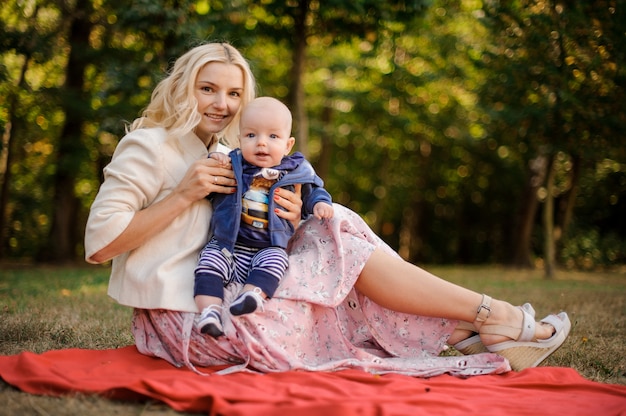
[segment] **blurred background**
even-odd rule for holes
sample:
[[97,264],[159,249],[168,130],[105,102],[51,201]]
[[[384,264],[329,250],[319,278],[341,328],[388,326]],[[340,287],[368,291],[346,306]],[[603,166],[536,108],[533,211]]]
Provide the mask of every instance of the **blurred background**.
[[258,94],[280,97],[294,112],[297,147],[311,159],[335,201],[357,211],[386,242],[411,262],[446,264],[497,264],[544,269],[548,277],[558,268],[591,270],[626,264],[626,1],[484,1],[272,0],[3,0],[0,13],[0,262],[71,263],[83,261],[83,233],[89,207],[98,189],[103,171],[127,123],[135,119],[148,102],[153,88],[178,56],[203,41],[229,41],[249,59],[259,85]]

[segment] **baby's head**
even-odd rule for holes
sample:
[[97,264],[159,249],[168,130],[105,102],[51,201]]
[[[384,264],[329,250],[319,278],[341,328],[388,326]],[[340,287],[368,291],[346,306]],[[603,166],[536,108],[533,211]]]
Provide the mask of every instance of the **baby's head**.
[[240,121],[240,146],[243,158],[253,165],[261,167],[272,167],[280,164],[283,157],[289,154],[295,142],[295,138],[291,137],[292,119],[291,113],[285,104],[272,97],[258,97],[246,105],[242,111]]

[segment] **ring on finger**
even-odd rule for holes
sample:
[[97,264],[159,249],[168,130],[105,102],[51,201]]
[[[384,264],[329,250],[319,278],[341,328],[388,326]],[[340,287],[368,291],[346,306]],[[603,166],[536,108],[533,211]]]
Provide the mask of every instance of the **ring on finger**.
[[217,184],[218,180],[217,176],[214,176],[214,184]]

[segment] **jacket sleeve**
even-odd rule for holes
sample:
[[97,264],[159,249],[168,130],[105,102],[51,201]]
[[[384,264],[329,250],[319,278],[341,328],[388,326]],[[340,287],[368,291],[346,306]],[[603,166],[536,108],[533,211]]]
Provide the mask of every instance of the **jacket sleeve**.
[[85,253],[86,261],[91,262],[91,256],[115,240],[128,226],[136,212],[151,204],[157,196],[162,187],[164,173],[161,146],[154,140],[150,140],[149,133],[145,130],[141,129],[133,132],[123,138],[119,143],[109,164],[104,170],[104,180],[96,197],[91,207],[85,232]]
[[320,202],[325,202],[332,206],[332,198],[330,194],[322,187],[314,184],[304,184],[302,187],[302,193],[303,203],[302,218],[306,218],[313,213],[313,209],[316,204]]

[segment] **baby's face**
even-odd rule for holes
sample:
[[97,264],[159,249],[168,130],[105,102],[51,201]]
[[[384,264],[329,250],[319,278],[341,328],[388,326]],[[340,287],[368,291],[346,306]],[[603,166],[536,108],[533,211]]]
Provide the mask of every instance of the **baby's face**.
[[246,109],[242,115],[240,123],[240,146],[243,158],[248,162],[259,167],[272,167],[280,164],[283,157],[289,154],[296,139],[290,136],[290,120],[284,116],[284,112],[270,104],[265,106],[255,106],[254,108]]

